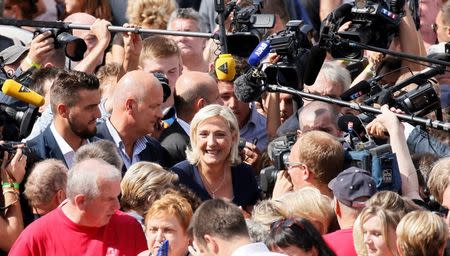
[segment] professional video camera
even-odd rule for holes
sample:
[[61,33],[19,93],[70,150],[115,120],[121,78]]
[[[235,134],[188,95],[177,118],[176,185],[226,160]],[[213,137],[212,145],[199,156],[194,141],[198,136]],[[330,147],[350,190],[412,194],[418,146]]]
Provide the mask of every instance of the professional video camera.
[[[393,38],[398,32],[398,28],[403,12],[404,0],[356,0],[353,4],[346,3],[342,5],[330,14],[323,23],[320,36],[320,44],[330,50],[331,54],[334,58],[349,59],[360,59],[362,56],[362,50],[349,45],[349,41],[382,48],[388,48]],[[344,31],[338,31],[343,24],[350,21],[350,27]]]
[[277,173],[281,170],[286,170],[286,162],[288,162],[288,158],[292,147],[296,141],[297,135],[295,134],[291,134],[274,139],[271,143],[269,143],[267,151],[271,160],[273,165],[272,165],[261,170],[260,175],[260,187],[263,192],[267,195],[271,193],[274,187],[277,177]]
[[72,35],[69,30],[60,28],[40,28],[35,32],[34,37],[47,31],[51,31],[54,42],[55,49],[64,48],[66,56],[73,61],[80,61],[83,59],[85,51],[87,50],[87,46],[83,39]]
[[280,58],[277,63],[267,65],[264,71],[266,76],[266,83],[271,84],[276,84],[293,87],[302,90],[303,86],[303,77],[305,73],[303,67],[307,66],[308,59],[312,44],[310,39],[312,35],[313,27],[304,23],[302,20],[291,20],[286,25],[286,29],[270,36],[267,40],[270,46],[271,51],[277,54]]
[[226,38],[228,47],[228,53],[242,57],[248,57],[255,47],[257,46],[261,39],[265,29],[273,28],[275,21],[275,15],[271,14],[261,14],[262,0],[253,0],[253,4],[243,8],[238,5],[235,0],[229,2],[226,7],[226,17],[232,12],[233,14],[231,26],[231,34],[228,34]]

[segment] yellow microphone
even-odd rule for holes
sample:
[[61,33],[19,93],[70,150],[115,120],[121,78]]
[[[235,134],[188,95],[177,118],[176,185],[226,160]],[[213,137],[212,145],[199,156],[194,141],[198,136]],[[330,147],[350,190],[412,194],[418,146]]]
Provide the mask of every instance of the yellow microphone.
[[216,59],[215,64],[215,71],[217,76],[220,81],[231,81],[235,78],[236,72],[236,64],[231,54],[220,54],[218,58]]
[[2,86],[2,92],[7,95],[15,98],[27,103],[34,105],[38,107],[42,106],[45,102],[44,97],[23,85],[11,79],[6,79]]

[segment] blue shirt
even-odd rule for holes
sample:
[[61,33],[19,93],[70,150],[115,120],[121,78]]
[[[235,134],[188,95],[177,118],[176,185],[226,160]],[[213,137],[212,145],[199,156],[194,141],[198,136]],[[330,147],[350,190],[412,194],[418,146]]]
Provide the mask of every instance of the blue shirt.
[[262,152],[266,150],[268,143],[266,117],[260,114],[256,109],[255,105],[252,102],[250,116],[248,121],[240,130],[240,136],[248,142],[255,144],[254,142],[256,141],[256,147]]

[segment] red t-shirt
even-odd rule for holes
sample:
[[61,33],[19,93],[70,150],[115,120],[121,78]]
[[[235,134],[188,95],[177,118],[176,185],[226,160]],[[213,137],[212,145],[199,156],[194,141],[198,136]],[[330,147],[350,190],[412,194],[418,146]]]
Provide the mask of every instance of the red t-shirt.
[[357,254],[354,247],[353,238],[353,228],[348,228],[350,229],[346,229],[338,230],[334,232],[327,234],[323,236],[324,239],[327,244],[337,256],[357,256]]
[[81,226],[72,222],[62,211],[59,207],[30,224],[21,234],[13,246],[9,254],[22,256],[31,255],[40,255],[44,256],[59,255],[90,255],[121,256],[130,255],[134,256],[147,249],[145,237],[141,225],[132,217],[122,212],[118,211],[112,216],[108,224],[100,228],[96,228]]

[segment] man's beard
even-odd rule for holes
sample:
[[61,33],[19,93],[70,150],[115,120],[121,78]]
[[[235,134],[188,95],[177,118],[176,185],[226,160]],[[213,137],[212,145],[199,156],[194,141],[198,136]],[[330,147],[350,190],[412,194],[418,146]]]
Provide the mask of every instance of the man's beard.
[[81,127],[78,125],[69,117],[68,120],[69,126],[72,132],[79,137],[83,139],[88,139],[96,135],[96,127],[94,127],[93,131],[91,131],[86,127]]

